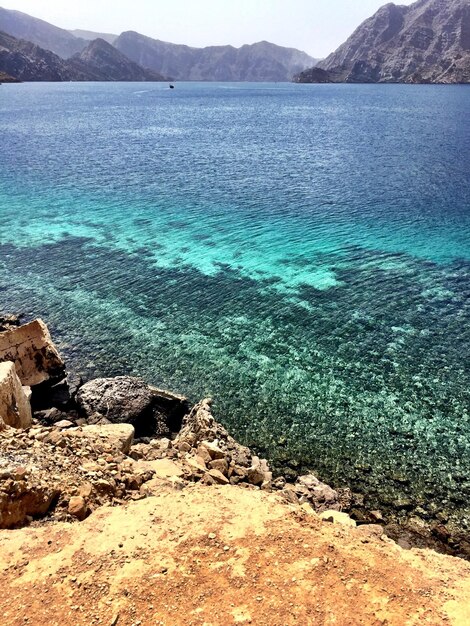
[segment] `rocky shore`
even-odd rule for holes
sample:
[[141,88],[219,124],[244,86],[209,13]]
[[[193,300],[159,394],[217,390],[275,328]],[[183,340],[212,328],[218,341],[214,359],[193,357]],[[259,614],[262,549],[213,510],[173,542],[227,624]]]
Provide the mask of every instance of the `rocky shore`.
[[0,528],[11,528],[47,520],[63,521],[82,520],[103,504],[119,505],[128,500],[138,500],[157,493],[163,481],[182,489],[191,483],[198,482],[205,485],[238,485],[245,488],[279,492],[284,500],[293,504],[305,504],[321,514],[334,517],[349,503],[349,493],[345,490],[338,492],[311,475],[302,476],[290,484],[281,476],[274,479],[266,459],[262,459],[233,439],[212,415],[210,398],[203,400],[192,407],[186,398],[150,386],[140,379],[126,376],[96,379],[86,383],[66,376],[65,365],[53,343],[46,325],[39,319],[21,326],[16,316],[4,316],[0,321],[0,436]]
[[[357,523],[348,514],[359,498],[346,489],[336,491],[309,473],[288,482],[282,474],[274,476],[267,461],[236,441],[213,416],[209,398],[192,406],[186,398],[152,387],[140,379],[124,376],[83,381],[68,373],[45,324],[40,320],[21,325],[18,316],[0,316],[0,577],[5,591],[0,606],[6,624],[121,624],[136,626],[147,624],[364,624],[467,624],[470,617],[470,565],[464,561],[416,549],[404,551],[388,537],[379,523]],[[381,523],[380,512],[371,512],[368,517]],[[361,607],[356,604],[356,594],[362,597]]]
[[277,492],[288,504],[309,506],[317,513],[333,512],[348,516],[350,524],[380,524],[386,534],[405,548],[428,547],[444,553],[470,558],[470,542],[464,531],[454,528],[443,519],[425,519],[413,510],[405,518],[402,511],[394,513],[365,509],[363,496],[348,489],[334,489],[322,482],[313,474],[298,476],[288,467],[273,472],[268,462],[234,440],[212,415],[210,399],[205,399],[192,407],[187,398],[151,386],[137,378],[122,376],[85,381],[68,372],[44,322],[37,320],[22,325],[17,315],[2,315],[0,319],[0,413],[6,426],[0,434],[0,474],[4,481],[0,496],[0,529],[43,520],[70,521],[80,501],[78,517],[82,519],[103,504],[116,504],[145,497],[152,493],[154,482],[171,478],[182,488],[190,483],[232,485]]

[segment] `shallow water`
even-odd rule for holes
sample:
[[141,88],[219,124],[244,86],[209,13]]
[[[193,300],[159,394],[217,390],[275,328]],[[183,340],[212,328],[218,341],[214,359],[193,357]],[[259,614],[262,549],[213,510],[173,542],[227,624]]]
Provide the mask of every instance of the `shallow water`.
[[313,468],[329,481],[367,492],[369,504],[411,508],[411,502],[432,511],[453,509],[456,522],[464,527],[470,523],[470,432],[469,428],[470,262],[470,88],[461,86],[181,84],[171,91],[163,84],[70,84],[3,85],[0,96],[0,308],[46,318],[72,366],[89,376],[131,373],[193,397],[215,396],[218,416],[239,438],[298,471]]

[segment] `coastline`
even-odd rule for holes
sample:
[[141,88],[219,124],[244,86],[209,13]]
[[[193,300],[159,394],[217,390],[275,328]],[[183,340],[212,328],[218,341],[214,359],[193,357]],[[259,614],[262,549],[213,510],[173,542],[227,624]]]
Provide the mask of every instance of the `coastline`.
[[[196,414],[203,408],[213,427],[205,426],[209,433],[208,440],[230,441],[233,449],[243,451],[244,462],[237,469],[238,475],[234,481],[228,467],[222,467],[225,479],[218,476],[218,480],[233,484],[243,483],[247,486],[281,493],[284,498],[293,504],[307,504],[319,513],[331,509],[346,513],[359,525],[381,525],[384,533],[404,548],[430,548],[438,552],[470,559],[470,548],[464,530],[457,528],[447,528],[441,515],[432,520],[422,509],[423,517],[419,516],[411,502],[380,501],[380,508],[371,508],[367,493],[361,493],[348,487],[324,484],[313,467],[299,467],[295,461],[288,459],[283,463],[260,459],[265,451],[252,446],[253,451],[235,441],[221,424],[212,417],[211,401],[207,400],[192,405],[187,398],[154,388],[139,379],[125,376],[85,382],[74,371],[65,371],[65,365],[54,385],[38,385],[33,396],[34,421],[37,427],[46,429],[45,438],[55,429],[57,424],[67,423],[65,429],[123,421],[118,413],[124,409],[118,406],[114,416],[101,414],[77,401],[81,389],[95,385],[101,380],[107,381],[107,385],[115,385],[114,389],[125,405],[128,399],[132,405],[132,395],[136,383],[140,390],[150,391],[157,400],[159,415],[164,418],[162,424],[153,421],[150,429],[136,433],[136,444],[146,446],[163,438],[170,460],[181,451],[171,443],[180,437],[185,417]],[[204,459],[201,465],[188,474],[190,481],[215,482],[207,473],[214,468],[204,465]],[[0,332],[19,327],[20,318],[13,315],[0,317]],[[192,448],[184,445],[183,453],[190,452]],[[252,477],[248,479],[248,466],[252,471]],[[167,421],[168,415],[171,425],[169,429]],[[198,448],[193,446],[195,457]],[[254,457],[256,466],[251,465]]]
[[0,481],[0,575],[5,592],[0,600],[0,610],[9,626],[42,626],[66,623],[146,626],[163,625],[251,624],[270,626],[334,622],[339,625],[386,623],[395,626],[406,623],[467,625],[470,602],[470,562],[424,549],[405,550],[389,538],[380,524],[357,524],[344,510],[344,496],[310,474],[298,477],[294,484],[273,475],[267,461],[236,441],[213,417],[210,398],[191,406],[186,398],[148,385],[140,379],[125,376],[82,382],[68,374],[46,326],[40,319],[17,327],[11,315],[6,330],[0,331]]

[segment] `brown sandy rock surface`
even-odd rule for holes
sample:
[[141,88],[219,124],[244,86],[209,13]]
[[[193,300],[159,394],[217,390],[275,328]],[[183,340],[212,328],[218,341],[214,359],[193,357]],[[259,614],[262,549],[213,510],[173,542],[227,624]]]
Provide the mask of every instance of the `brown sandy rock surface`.
[[83,522],[74,524],[59,523],[37,528],[0,532],[0,613],[6,626],[55,626],[66,624],[82,625],[171,626],[252,624],[269,626],[304,625],[434,625],[470,623],[470,563],[426,551],[405,551],[381,535],[377,527],[349,528],[320,520],[315,514],[281,503],[276,495],[257,490],[195,484],[180,492],[166,487],[157,496],[115,508],[102,507]]

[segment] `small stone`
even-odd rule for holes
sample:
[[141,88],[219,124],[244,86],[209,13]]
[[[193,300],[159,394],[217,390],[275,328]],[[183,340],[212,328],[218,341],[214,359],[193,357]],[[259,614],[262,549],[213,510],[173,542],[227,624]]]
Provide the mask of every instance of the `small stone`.
[[197,458],[191,457],[187,457],[186,462],[187,466],[192,475],[196,477],[201,477],[206,471],[206,467],[203,461],[202,464]]
[[54,424],[55,427],[59,429],[64,429],[69,428],[74,426],[74,423],[69,420],[60,420]]
[[206,464],[203,458],[199,456],[196,456],[196,460],[202,468],[208,469],[207,468]]
[[87,507],[86,502],[84,498],[80,496],[75,496],[70,499],[68,506],[68,513],[74,517],[81,521],[86,518],[87,514]]
[[249,483],[253,485],[257,485],[261,486],[265,481],[265,475],[261,468],[257,467],[252,467],[248,469],[247,475],[247,479]]
[[93,488],[91,484],[87,482],[80,486],[78,494],[80,496],[83,498],[87,498],[91,496]]
[[209,469],[208,475],[212,478],[213,478],[216,483],[225,485],[230,483],[228,482],[230,482],[227,477],[222,474],[219,470],[215,469],[211,469],[210,471]]
[[320,518],[324,521],[351,527],[356,527],[356,522],[347,514],[343,512],[339,512],[334,510],[328,510],[320,513]]
[[284,501],[285,501],[290,504],[299,504],[299,501],[297,497],[292,488],[292,485],[286,485],[286,487],[280,491],[280,495]]
[[217,459],[221,459],[225,458],[225,454],[219,447],[217,442],[202,441],[200,446],[206,449],[210,456],[213,460]]
[[209,468],[217,470],[224,475],[227,475],[229,466],[225,458],[223,459],[216,459],[212,461],[208,464]]
[[197,449],[197,456],[203,460],[205,464],[209,464],[212,460],[212,458],[208,450],[204,445],[200,445]]

